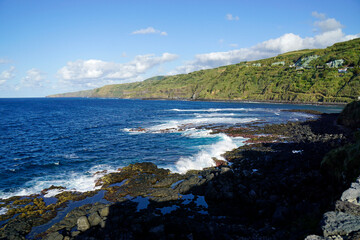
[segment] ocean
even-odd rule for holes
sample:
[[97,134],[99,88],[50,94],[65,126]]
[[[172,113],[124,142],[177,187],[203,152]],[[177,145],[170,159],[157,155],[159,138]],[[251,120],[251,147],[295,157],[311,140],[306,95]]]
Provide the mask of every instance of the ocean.
[[95,181],[106,173],[112,172],[131,163],[142,162],[151,162],[175,172],[183,173],[190,169],[200,169],[214,165],[212,158],[222,159],[221,154],[244,144],[245,139],[241,137],[230,137],[223,134],[213,134],[209,127],[220,126],[240,126],[250,123],[264,124],[306,120],[317,117],[306,113],[281,111],[285,109],[310,109],[328,113],[341,112],[342,106],[321,106],[251,103],[148,100],[63,98],[30,98],[28,99],[0,99],[0,198],[34,194],[53,185],[66,187],[68,190],[85,191],[96,189]]

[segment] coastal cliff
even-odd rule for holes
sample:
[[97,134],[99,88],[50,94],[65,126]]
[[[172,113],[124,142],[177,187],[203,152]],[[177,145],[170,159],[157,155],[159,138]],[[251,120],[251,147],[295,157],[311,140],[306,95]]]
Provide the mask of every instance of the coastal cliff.
[[309,49],[285,53],[271,58],[225,66],[217,68],[170,76],[160,76],[151,78],[141,82],[109,85],[91,90],[53,95],[47,97],[88,97],[111,98],[164,99],[209,100],[261,101],[321,103],[344,103],[357,100],[360,95],[360,54],[360,38],[349,41],[335,44],[325,49]]

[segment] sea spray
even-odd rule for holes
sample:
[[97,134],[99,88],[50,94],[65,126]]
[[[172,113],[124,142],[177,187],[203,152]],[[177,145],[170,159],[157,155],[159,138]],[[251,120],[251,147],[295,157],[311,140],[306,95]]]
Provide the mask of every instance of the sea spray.
[[6,214],[8,211],[8,209],[6,208],[0,208],[0,215]]
[[[95,186],[97,180],[107,174],[116,171],[116,169],[107,165],[99,165],[93,167],[88,171],[84,173],[70,172],[64,173],[57,176],[44,176],[35,178],[32,180],[25,183],[25,187],[21,189],[13,189],[9,192],[0,191],[0,199],[5,199],[14,196],[26,196],[39,193],[43,190],[48,188],[52,186],[57,186],[66,187],[65,191],[70,191],[85,192],[95,190],[100,188],[102,186]],[[45,197],[51,197],[63,191],[62,189],[56,189],[48,191]]]
[[189,128],[191,128],[199,126],[206,126],[214,124],[233,124],[231,125],[237,124],[241,124],[245,123],[252,122],[259,120],[258,118],[241,118],[219,117],[209,117],[211,118],[205,117],[207,118],[192,118],[180,120],[171,120],[164,123],[147,128],[148,131],[156,133],[157,132],[163,132],[168,130],[172,130],[174,131],[178,130],[183,131]]
[[[211,145],[205,146],[197,153],[195,155],[188,157],[184,157],[180,158],[178,162],[177,161],[172,171],[175,172],[182,173],[186,173],[186,171],[194,169],[195,170],[200,170],[207,167],[215,166],[214,158],[221,160],[226,160],[221,156],[226,152],[232,150],[235,148],[240,147],[233,140],[232,138],[224,134],[215,134],[221,138],[221,140]],[[241,142],[246,141],[243,137]],[[239,138],[237,138],[237,142],[240,142]]]

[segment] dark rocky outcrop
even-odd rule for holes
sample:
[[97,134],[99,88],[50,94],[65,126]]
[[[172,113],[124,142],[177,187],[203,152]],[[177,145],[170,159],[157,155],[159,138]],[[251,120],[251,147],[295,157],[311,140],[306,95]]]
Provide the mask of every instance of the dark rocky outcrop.
[[354,128],[352,129],[360,128],[360,101],[355,101],[345,106],[344,110],[340,113],[338,120],[338,123],[347,127]]

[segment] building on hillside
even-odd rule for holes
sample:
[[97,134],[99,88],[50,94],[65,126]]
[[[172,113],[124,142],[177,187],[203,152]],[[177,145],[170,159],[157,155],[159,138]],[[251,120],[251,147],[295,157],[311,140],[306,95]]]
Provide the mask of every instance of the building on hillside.
[[332,68],[337,68],[343,65],[345,61],[342,59],[336,59],[338,60],[334,60],[326,63],[327,67]]
[[312,65],[311,67],[310,62],[320,57],[319,55],[310,55],[312,56],[308,56],[300,58],[296,61],[295,66],[298,67],[308,68],[312,68]]
[[342,69],[338,69],[338,73],[347,73],[347,68],[340,68]]
[[279,62],[275,62],[270,65],[273,66],[277,66],[281,65],[284,66],[285,65],[285,61],[281,61]]

